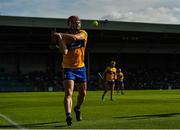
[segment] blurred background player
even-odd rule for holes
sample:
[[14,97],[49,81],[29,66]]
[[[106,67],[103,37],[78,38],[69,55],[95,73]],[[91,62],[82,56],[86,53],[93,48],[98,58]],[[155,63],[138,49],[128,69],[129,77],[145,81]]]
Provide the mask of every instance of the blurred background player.
[[121,93],[123,96],[124,92],[124,75],[121,69],[122,68],[118,68],[116,74],[116,79],[115,86],[117,90],[117,94],[119,94],[119,90],[121,89]]
[[71,125],[72,123],[72,118],[71,114],[72,108],[72,97],[74,88],[74,84],[77,83],[78,91],[77,103],[75,107],[74,108],[74,113],[75,111],[77,121],[81,121],[80,108],[84,100],[86,93],[87,86],[86,81],[87,81],[86,76],[86,70],[84,62],[85,49],[87,41],[87,37],[88,37],[87,33],[85,30],[81,30],[81,22],[78,16],[70,16],[68,19],[67,23],[69,27],[69,31],[66,33],[56,33],[58,32],[53,33],[53,35],[54,39],[58,39],[59,47],[61,53],[63,53],[63,60],[62,64],[64,73],[64,82],[63,80],[65,94],[64,99],[64,106],[66,114],[66,119],[67,125]]
[[107,66],[103,74],[104,79],[105,83],[105,88],[103,89],[105,89],[102,96],[102,101],[104,101],[105,94],[107,93],[110,88],[111,93],[110,94],[110,100],[113,101],[113,97],[115,84],[116,71],[115,64],[116,66],[116,62],[115,61],[111,61],[109,66]]

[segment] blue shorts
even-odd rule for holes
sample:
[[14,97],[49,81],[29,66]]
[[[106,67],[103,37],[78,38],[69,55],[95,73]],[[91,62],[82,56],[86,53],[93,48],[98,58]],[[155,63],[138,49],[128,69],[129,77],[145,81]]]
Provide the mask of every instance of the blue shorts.
[[112,85],[116,82],[112,81],[107,81],[106,83],[109,85]]
[[86,74],[86,68],[84,67],[80,68],[77,68],[73,69],[69,68],[64,68],[64,80],[73,80],[78,83],[85,82],[87,81]]
[[116,80],[115,84],[116,82],[116,85],[122,85],[123,83],[123,81]]

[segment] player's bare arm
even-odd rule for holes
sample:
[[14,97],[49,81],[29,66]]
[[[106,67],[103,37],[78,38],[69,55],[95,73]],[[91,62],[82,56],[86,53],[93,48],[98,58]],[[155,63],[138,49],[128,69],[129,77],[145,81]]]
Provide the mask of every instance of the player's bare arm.
[[61,33],[62,37],[64,38],[65,37],[72,40],[73,41],[85,40],[87,37],[87,33],[83,31],[82,32],[75,34]]
[[53,35],[54,38],[52,39],[57,40],[59,47],[60,52],[64,54],[67,54],[68,52],[68,50],[66,44],[63,40],[62,35],[61,33],[54,32]]

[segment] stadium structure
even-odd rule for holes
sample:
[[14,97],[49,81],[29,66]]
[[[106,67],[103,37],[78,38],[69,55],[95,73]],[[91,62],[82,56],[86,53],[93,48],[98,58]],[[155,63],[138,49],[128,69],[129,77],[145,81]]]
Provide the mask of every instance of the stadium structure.
[[[125,75],[126,88],[131,89],[168,88],[180,88],[180,25],[143,23],[110,21],[106,20],[99,20],[99,26],[97,27],[92,24],[92,20],[82,20],[82,28],[88,31],[88,42],[86,54],[86,64],[88,73],[89,89],[97,89],[97,72],[102,72],[109,61],[114,60],[117,62],[117,67],[121,67]],[[51,32],[56,31],[64,32],[68,29],[66,19],[56,18],[23,17],[11,16],[0,16],[0,85],[0,91],[44,91],[51,90],[49,86],[53,86],[52,90],[59,90],[59,86],[62,85],[61,78],[61,67],[60,63],[62,58],[57,50],[51,50],[49,46],[51,42]]]

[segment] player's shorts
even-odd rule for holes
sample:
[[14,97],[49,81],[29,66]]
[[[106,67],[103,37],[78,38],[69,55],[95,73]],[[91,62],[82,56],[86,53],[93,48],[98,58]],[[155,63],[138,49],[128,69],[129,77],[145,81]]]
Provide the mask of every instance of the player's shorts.
[[116,85],[122,85],[123,83],[123,81],[117,80],[115,82]]
[[116,82],[112,81],[107,81],[106,83],[109,85],[112,85]]
[[106,81],[105,84],[105,90],[111,90],[112,88],[112,84],[113,86],[115,82],[113,81]]
[[87,82],[85,81],[87,81],[86,72],[86,68],[84,67],[80,68],[74,68],[76,69],[72,68],[74,69],[68,68],[64,68],[64,80],[73,80],[77,83]]

